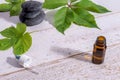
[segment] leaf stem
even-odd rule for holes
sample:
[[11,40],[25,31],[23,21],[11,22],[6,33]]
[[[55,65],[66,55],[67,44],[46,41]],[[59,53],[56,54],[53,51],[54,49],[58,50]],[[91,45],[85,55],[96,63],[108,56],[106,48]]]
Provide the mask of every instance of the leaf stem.
[[69,5],[67,6],[71,8],[72,7],[72,3],[70,2],[69,1],[67,5]]

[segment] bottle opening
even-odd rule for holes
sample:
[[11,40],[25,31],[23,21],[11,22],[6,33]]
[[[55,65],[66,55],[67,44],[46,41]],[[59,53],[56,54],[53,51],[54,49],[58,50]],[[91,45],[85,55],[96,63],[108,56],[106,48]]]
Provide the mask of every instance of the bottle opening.
[[101,41],[106,40],[104,36],[99,36],[98,39],[99,40]]

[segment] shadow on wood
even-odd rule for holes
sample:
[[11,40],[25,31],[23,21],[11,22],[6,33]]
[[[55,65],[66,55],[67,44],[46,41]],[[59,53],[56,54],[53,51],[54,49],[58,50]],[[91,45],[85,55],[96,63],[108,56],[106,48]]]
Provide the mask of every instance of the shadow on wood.
[[15,24],[19,22],[20,22],[19,17],[20,16],[13,16],[11,17],[8,12],[4,12],[0,13],[0,18],[1,18],[9,22],[15,23]]
[[25,70],[32,73],[36,75],[39,75],[39,72],[32,70],[34,69],[26,68]]
[[45,20],[47,21],[52,25],[54,25],[54,16],[56,12],[56,10],[54,10],[46,12],[46,15]]
[[11,57],[7,57],[7,58],[6,62],[14,67],[21,68],[23,67],[21,66],[17,63],[16,59]]
[[52,47],[51,50],[55,52],[57,53],[55,54],[66,56],[64,57],[74,58],[78,60],[79,60],[87,62],[91,62],[91,59],[92,55],[90,53],[86,52],[82,52],[78,50],[75,50],[68,48],[54,47]]

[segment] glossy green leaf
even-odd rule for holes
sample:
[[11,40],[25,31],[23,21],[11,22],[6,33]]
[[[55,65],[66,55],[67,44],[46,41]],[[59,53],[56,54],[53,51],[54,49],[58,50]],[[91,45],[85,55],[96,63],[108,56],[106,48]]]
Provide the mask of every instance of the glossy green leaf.
[[11,2],[11,0],[4,0],[7,2]]
[[7,28],[4,30],[0,32],[2,36],[6,37],[8,37],[4,39],[0,39],[0,50],[5,50],[11,47],[13,47],[13,51],[15,55],[19,55],[23,54],[27,51],[29,51],[27,50],[31,47],[32,43],[32,39],[31,35],[27,32],[25,34],[26,29],[26,25],[23,23],[18,23],[16,27],[15,29],[15,27],[11,27]]
[[95,20],[94,16],[92,15],[87,11],[81,8],[75,8],[71,9],[74,11],[74,23],[78,25],[87,27],[92,28],[98,28]]
[[17,32],[15,28],[16,27],[10,27],[0,32],[2,36],[9,38],[17,37]]
[[20,3],[22,1],[20,0],[6,0],[4,1],[9,2],[13,4]]
[[13,44],[13,41],[10,39],[6,39],[8,38],[4,39],[0,39],[0,50],[6,50],[10,48]]
[[0,4],[0,12],[8,12],[12,7],[12,5],[10,4],[2,3],[4,4]]
[[25,2],[25,0],[21,0],[21,3]]
[[64,34],[64,31],[69,28],[73,19],[73,14],[70,8],[64,7],[59,10],[58,11],[55,15],[55,17],[54,21],[55,19],[54,24],[55,26],[58,31]]
[[23,23],[18,23],[16,29],[17,30],[19,34],[23,34],[26,30],[26,25]]
[[90,0],[81,0],[81,1],[73,5],[74,6],[79,7],[77,8],[81,8],[94,12],[98,13],[102,13],[111,12],[109,10],[104,7],[100,5],[98,5],[94,3]]
[[15,16],[19,15],[22,9],[21,6],[21,4],[17,4],[15,5],[14,5],[10,11],[10,16]]
[[20,13],[22,9],[21,6],[24,1],[25,3],[25,0],[4,0],[10,4],[3,3],[5,4],[0,4],[0,12],[6,12],[10,11],[10,16],[18,16]]
[[16,43],[13,47],[14,54],[17,55],[21,55],[25,53],[27,50],[28,52],[28,50],[31,46],[32,42],[32,38],[29,33],[25,33],[21,38],[20,37],[17,43],[16,41]]
[[45,0],[45,2],[43,4],[43,8],[52,9],[58,8],[58,7],[62,6],[67,5],[68,1],[69,0],[58,0],[60,1],[56,0]]
[[69,0],[72,2],[76,2],[78,0]]

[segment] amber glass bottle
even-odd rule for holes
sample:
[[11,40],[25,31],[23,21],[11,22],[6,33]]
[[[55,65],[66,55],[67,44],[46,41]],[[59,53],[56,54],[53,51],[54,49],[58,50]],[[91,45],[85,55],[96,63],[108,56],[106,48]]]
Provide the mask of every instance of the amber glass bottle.
[[97,38],[97,39],[94,45],[93,54],[92,58],[92,62],[95,64],[100,64],[104,62],[104,59],[107,46],[106,45],[106,38],[104,36],[100,36],[98,37]]

